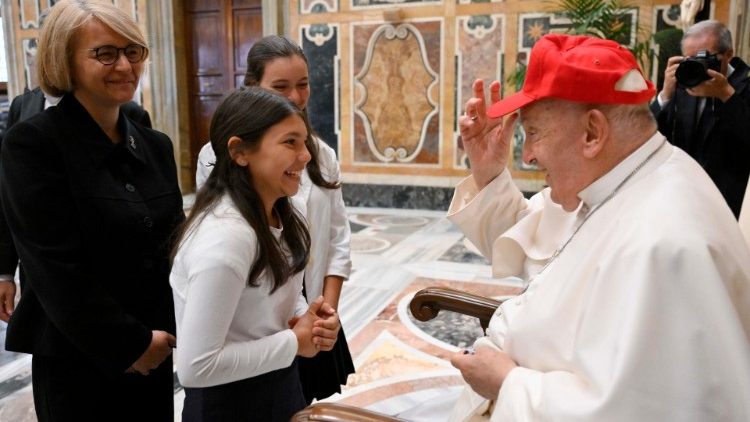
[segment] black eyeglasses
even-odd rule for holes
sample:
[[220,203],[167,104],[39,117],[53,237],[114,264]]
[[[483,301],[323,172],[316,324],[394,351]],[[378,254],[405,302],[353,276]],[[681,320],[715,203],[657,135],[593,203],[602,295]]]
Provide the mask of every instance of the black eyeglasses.
[[144,61],[148,53],[148,48],[139,44],[131,44],[123,48],[119,48],[111,45],[106,45],[89,49],[95,53],[95,58],[101,63],[105,65],[112,65],[120,58],[120,51],[130,63],[138,63]]

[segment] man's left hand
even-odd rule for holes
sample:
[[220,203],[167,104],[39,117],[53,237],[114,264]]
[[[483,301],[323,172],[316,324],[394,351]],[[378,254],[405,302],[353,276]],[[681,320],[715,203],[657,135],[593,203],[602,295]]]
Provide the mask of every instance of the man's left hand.
[[464,354],[460,352],[451,356],[451,364],[455,367],[460,370],[464,379],[474,391],[483,397],[492,400],[496,399],[498,395],[503,382],[511,370],[517,367],[517,364],[509,357],[507,353],[487,347],[478,347],[475,354]]
[[687,91],[691,96],[706,97],[712,97],[720,99],[722,102],[726,102],[735,92],[734,88],[729,83],[727,78],[722,73],[709,69],[708,68],[707,74],[712,78],[692,88],[688,88]]

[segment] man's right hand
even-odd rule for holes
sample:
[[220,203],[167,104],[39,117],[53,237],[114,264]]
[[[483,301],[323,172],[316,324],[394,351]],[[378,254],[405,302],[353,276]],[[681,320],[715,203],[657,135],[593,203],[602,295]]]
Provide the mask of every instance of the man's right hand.
[[[472,174],[478,188],[482,189],[503,171],[507,164],[510,148],[510,141],[513,136],[515,122],[517,118],[517,114],[510,116],[503,125],[503,118],[489,118],[486,114],[485,97],[483,81],[478,78],[473,84],[473,97],[467,101],[464,115],[459,117],[459,127],[463,144],[471,165]],[[490,85],[490,99],[493,104],[500,100],[500,83],[496,81]]]
[[683,56],[673,56],[668,59],[667,66],[664,73],[664,82],[662,90],[659,95],[663,102],[669,102],[674,96],[677,85],[676,74],[677,68],[684,58]]
[[131,367],[131,369],[145,376],[152,370],[157,368],[172,352],[172,348],[176,346],[176,337],[164,331],[157,330],[153,330],[151,342],[149,346],[141,356]]

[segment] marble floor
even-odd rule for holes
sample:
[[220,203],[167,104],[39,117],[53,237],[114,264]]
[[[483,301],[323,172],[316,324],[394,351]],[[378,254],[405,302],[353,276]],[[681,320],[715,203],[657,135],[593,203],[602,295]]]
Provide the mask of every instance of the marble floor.
[[[519,293],[521,282],[514,279],[492,280],[488,263],[476,253],[457,228],[444,218],[444,212],[432,211],[365,208],[349,208],[349,215],[352,231],[353,274],[343,287],[339,309],[357,372],[350,376],[341,394],[326,399],[411,419],[408,409],[435,398],[458,394],[462,384],[461,377],[448,361],[450,354],[472,343],[482,332],[477,320],[444,311],[435,319],[425,323],[414,320],[408,309],[409,301],[416,291],[429,286],[445,286],[465,290],[492,297],[502,297]],[[36,421],[31,394],[30,356],[0,351],[0,422],[8,421],[19,422]],[[182,388],[175,382],[175,422],[180,420],[183,395]],[[5,325],[0,321],[0,346],[4,345]]]

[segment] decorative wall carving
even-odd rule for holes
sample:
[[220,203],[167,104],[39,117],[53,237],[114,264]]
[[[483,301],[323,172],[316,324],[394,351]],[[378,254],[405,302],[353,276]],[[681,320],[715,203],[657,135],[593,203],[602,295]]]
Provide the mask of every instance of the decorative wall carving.
[[300,0],[300,11],[302,14],[334,12],[338,11],[338,0]]
[[340,95],[339,62],[339,25],[314,24],[312,25],[305,25],[300,28],[301,45],[307,56],[312,93],[307,106],[313,127],[318,136],[335,150],[339,152],[339,135],[340,131],[338,107]]
[[[335,39],[338,50],[335,60],[329,60],[328,72],[338,72],[334,92],[313,86],[313,98],[325,92],[327,104],[337,104],[327,125],[335,127],[343,178],[347,182],[452,187],[467,174],[466,159],[460,147],[457,121],[471,92],[471,84],[476,77],[488,82],[499,79],[503,84],[502,95],[510,95],[514,89],[507,79],[516,69],[519,62],[525,62],[534,43],[546,33],[568,31],[571,23],[556,12],[554,2],[539,0],[337,0],[337,12],[326,11],[331,7],[319,4],[314,14],[311,9],[316,0],[291,0],[290,25],[315,55]],[[659,27],[653,17],[680,0],[634,0],[623,24],[631,30],[623,43],[631,46],[636,40],[643,41]],[[544,185],[544,175],[531,166],[524,165],[520,157],[524,133],[518,129],[512,148],[511,174],[521,189],[533,192]],[[726,20],[730,0],[714,0],[717,19]],[[411,25],[414,29],[405,31],[406,38],[396,37],[394,31],[402,25]],[[391,40],[376,31],[391,27],[394,35]],[[300,27],[311,28],[303,37]],[[337,24],[335,33],[327,30]],[[311,114],[313,122],[319,117]]]
[[[355,64],[355,100],[354,105],[355,121],[363,128],[364,140],[359,133],[355,135],[356,143],[366,142],[367,150],[357,148],[354,161],[407,162],[417,162],[421,164],[436,164],[440,161],[436,149],[438,132],[434,131],[433,119],[436,124],[439,116],[439,73],[433,70],[437,67],[428,58],[428,46],[423,36],[422,30],[428,30],[427,35],[440,37],[439,24],[417,23],[403,23],[395,26],[390,24],[355,26],[353,39],[358,39],[370,31],[363,61]],[[429,43],[434,49],[432,55],[439,54],[439,44]],[[426,153],[416,160],[427,146]]]
[[439,3],[443,0],[350,0],[352,8],[363,7],[378,7],[387,6],[404,5],[406,4],[411,5],[423,3]]

